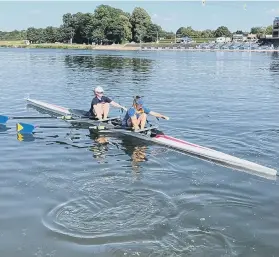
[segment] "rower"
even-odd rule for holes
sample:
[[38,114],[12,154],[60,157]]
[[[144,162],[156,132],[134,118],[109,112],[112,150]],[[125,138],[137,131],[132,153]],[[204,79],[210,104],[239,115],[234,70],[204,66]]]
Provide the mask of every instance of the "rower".
[[159,113],[152,111],[148,108],[144,106],[144,102],[140,96],[136,96],[133,102],[133,106],[127,111],[125,116],[123,120],[122,121],[122,126],[129,127],[133,127],[134,130],[144,129],[145,127],[146,122],[147,118],[147,114],[149,114],[158,118],[162,118],[168,120],[170,118]]
[[111,98],[104,96],[104,91],[102,87],[99,86],[94,89],[94,91],[95,97],[92,99],[91,106],[89,113],[90,118],[102,120],[103,119],[107,119],[108,117],[109,110],[110,104],[115,107],[117,107],[127,111],[127,109],[119,104],[113,101],[112,100]]

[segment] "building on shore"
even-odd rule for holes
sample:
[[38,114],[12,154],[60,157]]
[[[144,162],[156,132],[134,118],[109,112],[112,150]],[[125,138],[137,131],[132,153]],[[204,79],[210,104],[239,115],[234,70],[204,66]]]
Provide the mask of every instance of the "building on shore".
[[233,34],[232,37],[232,41],[237,42],[242,42],[246,40],[248,38],[246,37],[242,34]]
[[279,17],[275,17],[273,22],[272,29],[272,36],[268,35],[261,37],[259,41],[260,41],[262,45],[268,44],[272,45],[271,44],[276,48],[279,47]]
[[272,37],[274,38],[278,38],[279,36],[279,17],[275,17],[274,22],[273,20],[273,24]]

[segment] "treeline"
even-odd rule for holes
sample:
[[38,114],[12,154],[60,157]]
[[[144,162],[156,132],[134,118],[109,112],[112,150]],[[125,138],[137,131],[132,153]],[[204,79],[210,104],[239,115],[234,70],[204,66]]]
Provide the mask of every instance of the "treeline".
[[0,31],[0,40],[3,41],[3,40],[6,41],[23,40],[27,39],[26,30],[18,31],[20,30],[13,30],[15,31],[7,32]]
[[[0,32],[0,40],[29,40],[33,43],[53,43],[57,42],[66,43],[89,44],[93,43],[100,44],[106,44],[130,42],[156,42],[159,38],[172,39],[187,36],[193,38],[213,38],[222,36],[231,37],[233,33],[242,34],[246,33],[241,31],[231,32],[226,26],[221,26],[214,30],[206,30],[200,31],[192,29],[192,27],[181,27],[175,33],[165,31],[158,25],[153,23],[149,14],[142,8],[136,7],[131,14],[122,10],[106,5],[99,5],[93,13],[83,13],[79,12],[75,14],[68,13],[63,15],[62,20],[62,24],[59,28],[50,26],[45,28],[38,28],[30,27],[26,30],[20,31],[16,30],[11,32]],[[272,26],[268,26],[267,28],[255,27],[251,29],[250,33],[259,35],[266,34],[272,34]]]
[[79,12],[75,14],[68,13],[63,15],[63,24],[59,27],[48,27],[44,29],[38,29],[33,27],[27,29],[27,39],[34,43],[43,43],[47,42],[51,43],[58,42],[66,42],[82,44],[92,44],[90,43],[102,44],[121,43],[134,41],[135,42],[153,42],[160,38],[173,38],[175,33],[166,32],[158,25],[153,23],[148,13],[142,8],[137,7],[133,10],[132,14],[125,12],[120,9],[114,8],[107,5],[100,5],[95,9],[94,13],[83,13]]
[[215,30],[210,30],[198,31],[191,28],[193,27],[180,27],[177,31],[176,33],[177,37],[183,37],[187,36],[193,38],[210,38],[223,37],[221,36],[227,37],[231,37],[233,33],[234,34],[247,34],[251,33],[252,34],[256,34],[257,36],[268,35],[272,34],[272,25],[269,26],[265,28],[263,27],[252,27],[250,31],[251,32],[244,32],[240,30],[233,32],[232,32],[225,26],[221,26],[219,27]]

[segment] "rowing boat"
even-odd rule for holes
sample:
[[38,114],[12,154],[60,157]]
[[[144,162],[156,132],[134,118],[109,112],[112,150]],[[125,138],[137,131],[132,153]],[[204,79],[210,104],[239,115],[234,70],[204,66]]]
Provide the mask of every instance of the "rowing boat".
[[[202,146],[195,144],[170,136],[158,131],[156,127],[152,127],[137,132],[121,127],[116,119],[112,119],[110,126],[105,125],[100,127],[98,124],[98,121],[93,121],[89,119],[83,118],[83,124],[87,124],[89,129],[96,132],[101,133],[120,133],[125,135],[129,135],[135,137],[158,144],[166,146],[209,161],[213,161],[225,166],[233,168],[240,170],[254,173],[258,175],[263,175],[276,176],[277,174],[277,170],[249,161],[227,154]],[[83,114],[86,112],[81,110],[71,109],[48,103],[41,101],[28,98],[27,100],[28,104],[33,105],[41,109],[51,112],[57,115],[70,115],[73,117],[80,118],[76,113]],[[70,121],[66,120],[68,122],[73,122],[74,118]]]

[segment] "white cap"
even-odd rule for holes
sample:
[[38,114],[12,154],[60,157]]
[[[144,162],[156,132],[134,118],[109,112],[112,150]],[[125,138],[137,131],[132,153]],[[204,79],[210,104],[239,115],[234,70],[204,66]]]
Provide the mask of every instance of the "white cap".
[[93,90],[96,92],[104,92],[103,88],[100,86],[97,87]]

